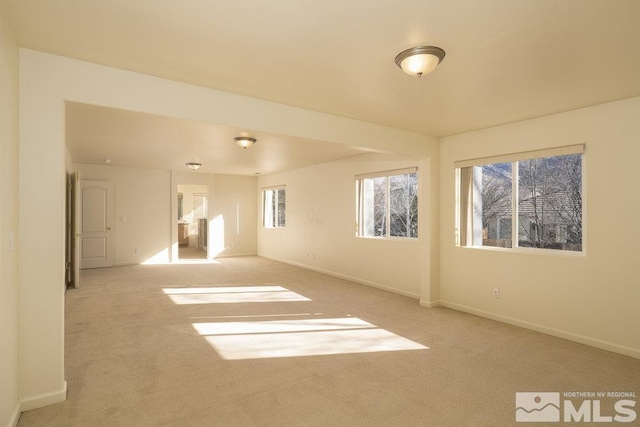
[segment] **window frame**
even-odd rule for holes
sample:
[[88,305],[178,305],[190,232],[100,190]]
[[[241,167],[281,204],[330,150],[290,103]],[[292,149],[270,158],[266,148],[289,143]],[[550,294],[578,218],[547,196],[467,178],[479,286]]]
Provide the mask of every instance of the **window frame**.
[[[455,178],[455,246],[462,248],[506,252],[577,257],[585,257],[587,252],[587,221],[586,208],[587,204],[586,181],[586,166],[587,160],[585,144],[574,145],[489,157],[454,162]],[[520,246],[520,227],[519,194],[520,177],[519,162],[529,160],[565,156],[568,155],[581,155],[581,181],[580,186],[582,202],[581,209],[582,238],[580,251],[563,249],[555,249]],[[496,164],[501,163],[511,163],[512,172],[511,181],[512,194],[511,203],[511,225],[512,247],[487,246],[475,244],[473,225],[468,220],[466,225],[462,226],[461,199],[462,201],[461,169],[466,168]],[[462,233],[470,226],[472,230],[467,230],[464,245]],[[473,198],[469,201],[473,205]]]
[[[286,185],[279,185],[277,186],[264,187],[261,189],[262,197],[262,226],[266,229],[277,229],[286,228]],[[279,190],[283,190],[285,195],[284,206],[284,219],[283,223],[280,223],[280,218],[278,210],[279,206]],[[270,191],[274,193],[274,200],[272,204],[269,208],[275,207],[274,208],[270,215],[267,215],[267,192],[271,192]],[[266,222],[268,218],[273,218],[273,224],[269,226]]]
[[[390,177],[403,175],[416,174],[416,183],[417,187],[416,196],[419,202],[419,172],[418,167],[410,167],[399,169],[355,175],[356,210],[355,223],[355,237],[365,239],[386,240],[417,241],[420,236],[419,219],[416,225],[417,236],[391,236],[391,210]],[[370,235],[365,235],[364,230],[364,205],[365,205],[363,188],[365,179],[386,178],[385,199],[385,235],[380,236]],[[418,202],[417,208],[418,212],[416,216],[420,217],[420,207]]]

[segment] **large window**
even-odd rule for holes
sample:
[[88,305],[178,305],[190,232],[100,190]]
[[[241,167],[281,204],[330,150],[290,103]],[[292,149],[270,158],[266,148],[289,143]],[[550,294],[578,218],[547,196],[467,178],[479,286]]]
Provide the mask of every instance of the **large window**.
[[262,190],[263,208],[263,226],[266,228],[274,228],[285,227],[286,219],[286,191],[284,186],[279,186],[277,187],[266,188]]
[[418,177],[416,168],[400,170],[369,174],[356,176],[357,206],[357,235],[361,237],[395,237],[418,238]]
[[579,145],[490,158],[456,162],[457,186],[457,243],[461,246],[486,246],[510,248],[534,248],[582,252],[583,222],[582,198],[583,192],[582,165],[584,146]]

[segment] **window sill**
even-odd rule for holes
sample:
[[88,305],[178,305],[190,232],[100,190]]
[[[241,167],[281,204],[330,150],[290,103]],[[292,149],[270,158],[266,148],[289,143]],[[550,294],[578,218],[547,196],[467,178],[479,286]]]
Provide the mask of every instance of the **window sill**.
[[355,236],[356,239],[370,240],[377,241],[384,241],[405,242],[418,242],[419,238],[397,237],[389,237],[369,236]]
[[544,249],[526,248],[522,247],[512,248],[508,248],[485,246],[465,246],[455,245],[456,248],[475,250],[522,254],[524,254],[554,256],[576,258],[586,258],[586,251],[572,251],[562,250]]

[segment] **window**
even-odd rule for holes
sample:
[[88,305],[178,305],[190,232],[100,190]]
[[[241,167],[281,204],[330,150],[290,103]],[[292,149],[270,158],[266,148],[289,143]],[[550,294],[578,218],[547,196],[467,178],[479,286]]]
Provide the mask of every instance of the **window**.
[[418,238],[418,177],[416,168],[400,170],[369,174],[356,176],[357,208],[357,236],[364,237],[395,237]]
[[193,193],[193,218],[198,219],[207,218],[208,214],[208,194],[198,193]]
[[534,248],[581,252],[583,232],[582,194],[583,190],[582,171],[583,145],[572,146],[490,158],[456,162],[457,207],[456,211],[457,235],[457,244],[461,246],[486,246],[510,248]]
[[263,198],[263,226],[266,228],[276,228],[285,227],[286,215],[286,193],[284,185],[278,187],[266,188],[262,190]]

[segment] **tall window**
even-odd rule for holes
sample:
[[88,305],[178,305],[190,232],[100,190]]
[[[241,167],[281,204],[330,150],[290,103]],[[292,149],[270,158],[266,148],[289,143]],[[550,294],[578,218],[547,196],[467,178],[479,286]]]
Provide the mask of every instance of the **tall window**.
[[183,218],[183,202],[184,196],[183,198],[183,193],[178,193],[178,220],[182,220]]
[[193,193],[193,209],[194,219],[198,219],[207,218],[208,214],[208,194],[198,193]]
[[274,228],[285,227],[286,219],[286,195],[285,186],[279,186],[277,187],[266,188],[262,190],[263,208],[263,226],[266,228]]
[[457,186],[457,243],[461,246],[487,246],[511,248],[520,247],[582,252],[583,221],[582,202],[583,187],[582,170],[583,145],[572,146],[490,158],[456,162]]
[[361,237],[395,237],[418,238],[418,177],[416,168],[400,170],[376,173],[356,176],[357,206],[357,235]]

